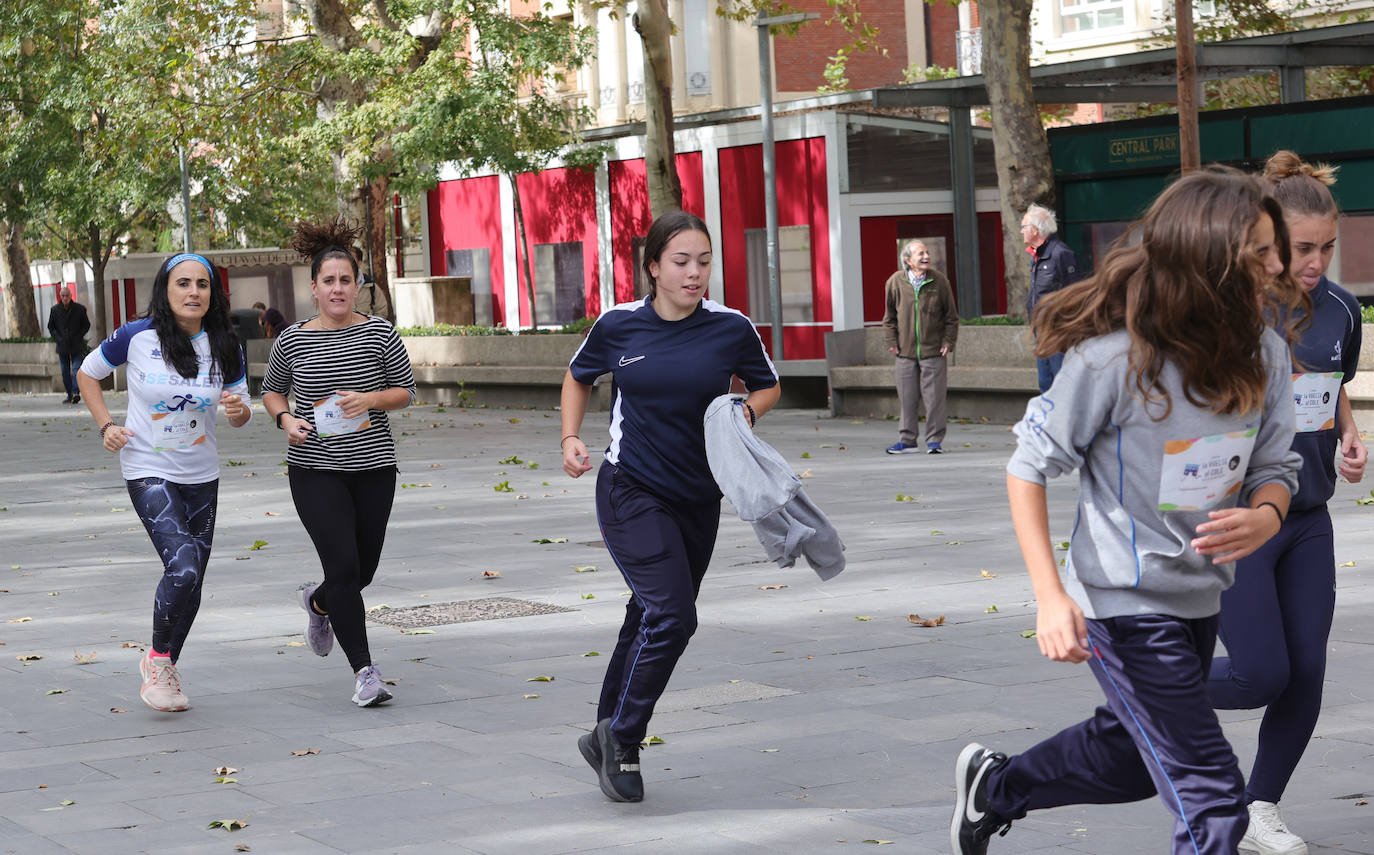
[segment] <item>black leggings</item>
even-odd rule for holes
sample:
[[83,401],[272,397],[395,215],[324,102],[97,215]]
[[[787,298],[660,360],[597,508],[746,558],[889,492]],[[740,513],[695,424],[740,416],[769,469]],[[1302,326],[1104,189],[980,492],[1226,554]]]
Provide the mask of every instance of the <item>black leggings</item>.
[[355,672],[372,664],[368,646],[362,590],[370,584],[378,566],[395,492],[396,471],[394,467],[353,472],[313,469],[291,465],[288,469],[292,497],[299,517],[315,545],[323,570],[324,581],[315,591],[313,599],[318,608],[327,612],[336,637]]
[[211,550],[216,517],[218,480],[193,485],[179,484],[155,476],[126,481],[131,501],[163,563],[164,572],[156,590],[153,614],[152,648],[155,652],[169,654],[175,663],[199,609],[203,581]]

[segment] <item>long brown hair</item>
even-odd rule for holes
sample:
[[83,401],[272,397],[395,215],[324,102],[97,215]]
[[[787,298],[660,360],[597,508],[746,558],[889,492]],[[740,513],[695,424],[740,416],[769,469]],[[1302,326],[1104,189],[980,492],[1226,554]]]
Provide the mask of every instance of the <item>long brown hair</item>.
[[[1130,245],[1130,232],[1112,248],[1094,275],[1049,296],[1038,307],[1034,320],[1037,356],[1063,352],[1088,339],[1125,328],[1130,336],[1130,378],[1141,401],[1163,401],[1162,420],[1172,409],[1172,400],[1161,379],[1166,362],[1179,370],[1188,402],[1224,414],[1254,412],[1263,405],[1267,373],[1260,357],[1261,339],[1269,317],[1284,317],[1303,296],[1287,276],[1291,248],[1281,209],[1258,178],[1227,168],[1211,168],[1180,178],[1159,195],[1134,230],[1140,241]],[[1284,272],[1271,284],[1260,260],[1249,248],[1250,231],[1264,214],[1270,216],[1275,232],[1273,248],[1283,261]]]

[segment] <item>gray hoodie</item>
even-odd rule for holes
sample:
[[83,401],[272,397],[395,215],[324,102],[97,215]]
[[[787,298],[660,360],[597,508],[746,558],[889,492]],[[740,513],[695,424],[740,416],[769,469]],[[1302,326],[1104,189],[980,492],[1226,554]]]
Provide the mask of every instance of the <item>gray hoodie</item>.
[[834,527],[801,487],[801,483],[781,454],[755,435],[742,418],[736,400],[729,395],[722,395],[710,401],[704,417],[706,455],[712,474],[725,497],[730,500],[742,520],[751,522],[768,558],[784,568],[792,567],[798,555],[803,556],[823,582],[837,575],[845,568],[844,545]]
[[1208,520],[1207,511],[1247,502],[1254,489],[1276,481],[1294,492],[1301,458],[1290,450],[1295,426],[1289,349],[1275,332],[1266,329],[1261,346],[1268,379],[1262,412],[1222,416],[1188,402],[1176,367],[1166,363],[1161,379],[1171,395],[1172,409],[1167,417],[1161,400],[1143,405],[1129,372],[1129,334],[1123,330],[1088,340],[1069,351],[1050,390],[1030,400],[1025,417],[1013,428],[1019,444],[1006,468],[1012,476],[1038,484],[1076,468],[1080,469],[1079,503],[1067,560],[1068,591],[1090,619],[1157,613],[1191,620],[1218,613],[1220,595],[1234,580],[1235,564],[1214,565],[1190,547],[1197,526]]

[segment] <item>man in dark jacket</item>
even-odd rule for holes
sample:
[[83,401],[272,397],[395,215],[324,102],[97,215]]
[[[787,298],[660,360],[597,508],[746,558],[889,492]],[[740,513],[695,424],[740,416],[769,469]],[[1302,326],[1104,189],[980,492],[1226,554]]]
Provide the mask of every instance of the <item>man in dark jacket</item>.
[[47,328],[56,345],[66,396],[63,403],[78,403],[80,399],[75,379],[75,370],[79,367],[87,352],[85,336],[90,329],[90,323],[85,307],[75,301],[70,286],[59,286],[59,301],[50,311]]
[[945,276],[931,268],[931,255],[923,242],[913,240],[903,248],[900,269],[890,277],[885,286],[886,309],[883,322],[887,347],[895,357],[894,376],[902,412],[898,441],[885,450],[891,454],[920,452],[918,409],[923,401],[926,412],[925,442],[928,454],[941,454],[946,427],[947,356],[955,346],[959,324],[958,312],[951,286]]
[[[1027,323],[1031,321],[1036,307],[1042,298],[1080,279],[1076,255],[1056,233],[1057,227],[1054,213],[1043,206],[1031,204],[1022,219],[1021,231],[1028,250],[1032,255],[1026,310]],[[1041,393],[1047,391],[1062,363],[1063,354],[1055,354],[1049,357],[1037,358],[1038,383]]]

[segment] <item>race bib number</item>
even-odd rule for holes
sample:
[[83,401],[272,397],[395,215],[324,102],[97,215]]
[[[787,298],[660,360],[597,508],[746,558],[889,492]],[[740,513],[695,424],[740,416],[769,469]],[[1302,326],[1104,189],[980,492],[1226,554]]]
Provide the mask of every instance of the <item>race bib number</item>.
[[1161,470],[1158,509],[1162,511],[1193,510],[1210,510],[1240,490],[1259,428],[1253,427],[1244,430],[1193,439],[1166,441]]
[[314,413],[316,434],[321,437],[338,436],[357,432],[368,428],[370,424],[368,412],[351,418],[344,415],[341,403],[342,397],[336,394],[314,404]]
[[209,400],[188,396],[179,396],[171,402],[160,402],[151,406],[150,417],[153,429],[152,446],[155,453],[185,449],[208,441],[206,431],[212,412]]
[[1344,372],[1292,374],[1296,414],[1297,432],[1312,432],[1334,428],[1337,402]]

